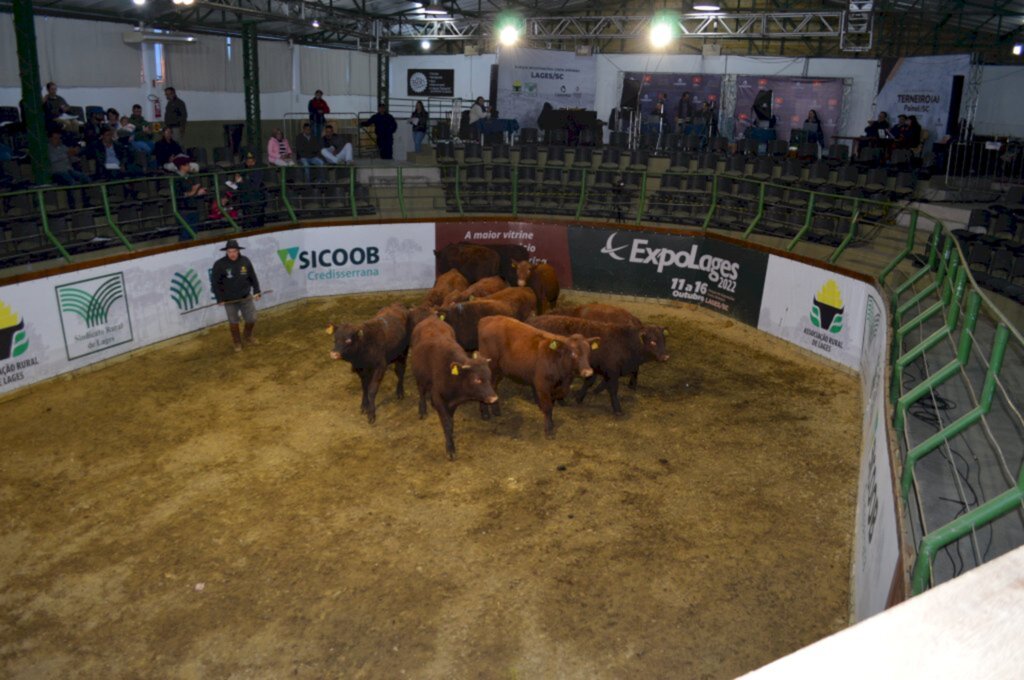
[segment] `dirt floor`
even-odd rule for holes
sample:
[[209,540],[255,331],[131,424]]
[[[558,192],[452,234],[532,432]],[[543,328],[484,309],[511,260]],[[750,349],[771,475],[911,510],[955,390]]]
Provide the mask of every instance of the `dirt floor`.
[[846,626],[856,493],[860,398],[856,379],[773,339],[715,314],[678,305],[626,302],[640,317],[669,326],[670,363],[644,366],[637,392],[622,389],[626,417],[614,419],[605,393],[555,410],[557,437],[547,441],[527,388],[505,381],[502,417],[483,423],[474,404],[456,413],[457,461],[448,462],[437,416],[417,420],[414,380],[407,374],[407,399],[395,401],[393,373],[384,381],[375,427],[359,414],[358,381],[343,362],[331,362],[324,322],[365,319],[388,301],[418,299],[412,294],[315,300],[262,314],[262,344],[235,356],[225,325],[0,402],[4,449],[0,459],[0,676],[7,678],[467,678],[689,678],[734,677]]

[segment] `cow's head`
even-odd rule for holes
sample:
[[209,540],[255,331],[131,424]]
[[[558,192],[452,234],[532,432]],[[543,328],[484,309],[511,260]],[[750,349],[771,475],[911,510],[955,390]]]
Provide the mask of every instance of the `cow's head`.
[[527,260],[517,261],[512,259],[511,263],[515,270],[517,279],[518,286],[522,287],[526,286],[534,265]]
[[463,362],[452,362],[449,367],[450,378],[456,383],[458,391],[466,397],[488,404],[494,404],[499,400],[491,384],[491,374],[489,366],[490,359],[480,357],[475,351],[473,357]]
[[666,350],[666,337],[669,333],[667,328],[654,325],[644,325],[641,329],[640,337],[646,353],[658,362],[663,362],[668,360],[669,356]]
[[580,376],[586,378],[592,376],[593,372],[590,362],[591,351],[599,348],[600,344],[600,337],[586,338],[580,334],[572,334],[565,339],[573,360],[573,365],[577,372]]
[[351,356],[363,342],[364,332],[361,326],[350,324],[343,324],[337,325],[331,322],[326,329],[326,333],[332,336],[334,340],[334,346],[330,353],[332,359],[337,360]]

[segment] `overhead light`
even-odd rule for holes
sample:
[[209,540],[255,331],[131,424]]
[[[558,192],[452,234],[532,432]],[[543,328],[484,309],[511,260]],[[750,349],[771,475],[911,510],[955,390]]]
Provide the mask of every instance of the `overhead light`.
[[421,11],[426,14],[438,14],[442,15],[447,13],[444,7],[437,2],[431,2],[430,4],[426,4],[423,6]]
[[502,45],[507,46],[511,46],[515,45],[519,37],[519,31],[516,26],[509,24],[501,28],[499,32],[499,40]]
[[429,50],[431,46],[431,42],[428,40],[422,40],[420,44],[421,49],[425,51]]
[[140,44],[145,42],[156,43],[195,43],[197,39],[194,35],[180,34],[172,34],[150,29],[145,29],[141,30],[135,30],[122,33],[122,39],[125,44]]
[[662,49],[668,46],[674,36],[674,30],[673,23],[668,17],[656,17],[652,20],[649,38],[651,45],[656,49]]
[[173,0],[173,4],[177,6],[189,6],[193,4],[195,0]]
[[319,21],[320,20],[314,19],[311,23],[312,27],[315,28],[319,29],[321,25]]
[[697,12],[718,12],[721,8],[719,4],[711,2],[699,2],[693,5],[693,10]]
[[146,0],[133,0],[133,4],[140,7],[146,4]]
[[1020,56],[1024,50],[1024,45],[1019,43],[1014,45],[1012,49],[1012,53],[1016,56]]

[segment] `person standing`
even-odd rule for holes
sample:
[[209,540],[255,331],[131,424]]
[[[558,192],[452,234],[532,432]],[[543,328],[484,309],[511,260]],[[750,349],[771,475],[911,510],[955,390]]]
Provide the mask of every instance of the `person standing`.
[[164,120],[166,127],[171,128],[173,139],[180,144],[183,144],[183,137],[188,116],[186,105],[181,99],[177,97],[175,88],[171,87],[166,87],[165,92],[167,102]]
[[[257,317],[254,301],[261,299],[261,290],[255,270],[250,260],[239,252],[243,249],[236,240],[230,239],[222,250],[226,254],[214,263],[211,275],[211,284],[217,303],[225,308],[235,353],[243,350],[243,340],[249,344],[258,344],[258,340],[252,336]],[[244,335],[240,332],[240,320],[245,320]]]
[[429,115],[421,100],[417,100],[412,115],[409,120],[413,130],[414,149],[417,154],[421,151],[422,143],[427,133],[429,121]]
[[816,110],[810,109],[804,123],[804,129],[807,133],[807,141],[816,143],[822,151],[825,147],[825,139],[822,125]]
[[676,116],[677,125],[676,128],[679,133],[684,134],[691,134],[695,111],[691,92],[687,91],[682,93],[677,109]]
[[468,118],[468,122],[471,127],[476,127],[483,133],[483,126],[486,119],[486,107],[484,97],[478,96],[469,110]]
[[351,143],[346,141],[339,135],[335,133],[332,125],[328,124],[325,128],[325,133],[322,140],[323,147],[321,151],[321,156],[331,164],[351,164],[353,160],[353,148]]
[[[378,108],[378,112],[368,119],[359,124],[363,127],[374,126],[376,134],[376,141],[380,154],[381,159],[390,160],[393,158],[393,138],[394,134],[397,129],[397,123],[393,116],[389,113],[386,104],[381,103]],[[478,98],[481,102],[483,98]]]
[[326,115],[330,113],[330,107],[324,99],[322,90],[317,90],[312,98],[308,103],[308,110],[309,118],[314,138],[321,138],[325,125]]

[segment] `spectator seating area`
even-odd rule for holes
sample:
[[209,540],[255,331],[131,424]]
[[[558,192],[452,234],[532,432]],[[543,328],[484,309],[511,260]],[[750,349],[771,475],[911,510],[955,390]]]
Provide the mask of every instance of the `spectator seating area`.
[[972,210],[966,227],[953,232],[960,241],[973,276],[979,285],[1024,303],[1024,211],[1024,187],[1018,185],[1011,188],[1000,203],[992,204],[988,208]]

